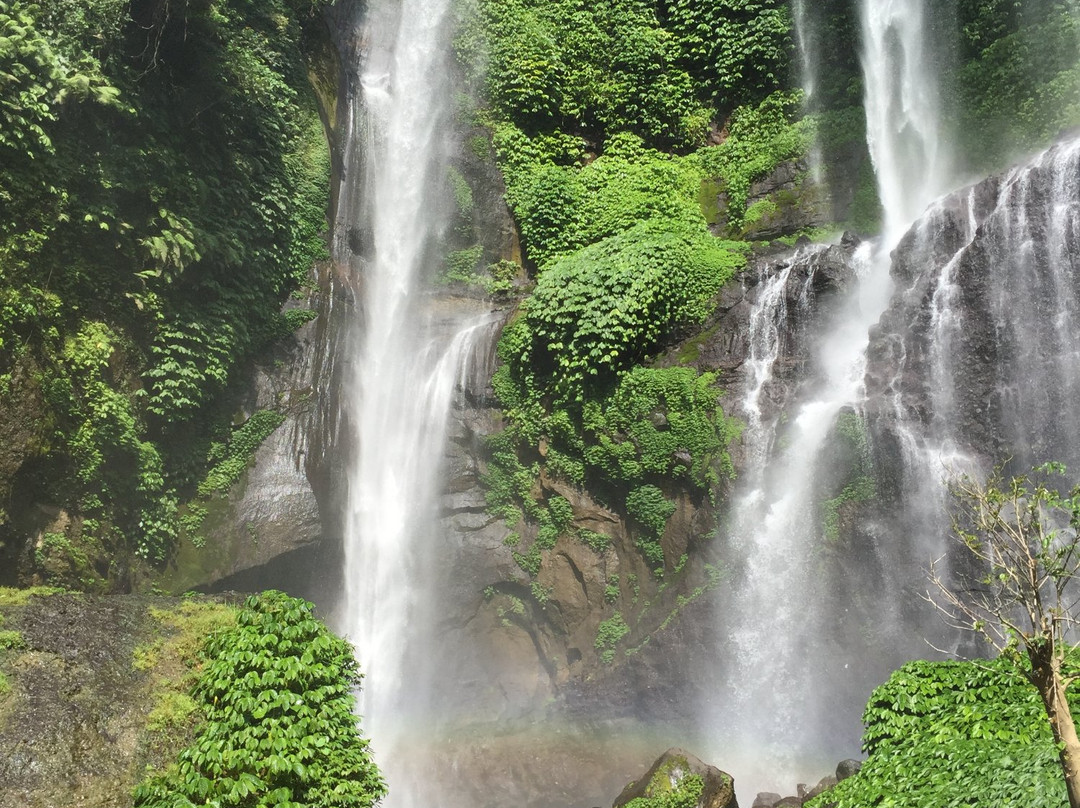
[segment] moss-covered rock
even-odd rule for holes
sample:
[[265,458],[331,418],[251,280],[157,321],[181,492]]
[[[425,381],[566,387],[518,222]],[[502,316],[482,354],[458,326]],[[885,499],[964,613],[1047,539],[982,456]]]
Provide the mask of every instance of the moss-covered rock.
[[234,611],[220,600],[125,596],[109,598],[44,590],[0,590],[0,616],[5,634],[17,634],[19,641],[0,644],[0,805],[4,808],[62,808],[76,805],[97,808],[131,806],[131,791],[148,766],[164,767],[188,740],[197,720],[183,694],[198,650],[208,634],[231,623]]
[[732,777],[681,749],[673,748],[662,754],[644,776],[626,787],[613,804],[613,808],[711,808],[738,808]]

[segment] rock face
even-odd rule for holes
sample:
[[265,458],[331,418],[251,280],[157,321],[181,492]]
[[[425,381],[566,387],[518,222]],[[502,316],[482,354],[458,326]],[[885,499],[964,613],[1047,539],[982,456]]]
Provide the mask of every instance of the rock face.
[[0,616],[7,639],[0,651],[0,808],[120,808],[131,805],[131,789],[141,780],[148,765],[163,767],[186,740],[189,728],[182,722],[169,724],[165,713],[157,713],[157,720],[167,722],[156,730],[151,728],[153,711],[161,706],[154,696],[154,683],[170,664],[169,676],[181,677],[188,669],[162,649],[163,615],[176,613],[179,600],[130,596],[102,598],[92,596],[55,594],[45,597],[12,597],[11,590],[0,590]]
[[[1074,403],[1080,387],[1075,368],[1075,313],[1080,305],[1080,254],[1077,173],[1080,168],[1080,140],[1055,147],[1029,163],[956,193],[934,205],[905,237],[895,252],[893,271],[899,290],[871,342],[869,380],[873,396],[904,417],[921,440],[941,445],[951,443],[959,450],[995,463],[1011,455],[1018,467],[1056,458],[1073,465],[1080,456],[1080,446],[1075,438],[1080,422]],[[894,434],[905,425],[884,426],[889,414],[881,412],[883,432]]]
[[855,193],[855,182],[863,164],[868,158],[864,147],[847,150],[844,154],[834,155],[834,163],[828,167],[828,182],[823,176],[823,170],[813,168],[807,158],[783,161],[768,174],[750,184],[745,213],[738,221],[730,221],[728,193],[722,180],[706,183],[703,188],[704,208],[711,232],[721,237],[752,241],[767,241],[798,232],[848,220]]
[[[201,586],[211,585],[240,573],[260,567],[281,556],[312,547],[323,537],[323,523],[318,492],[325,497],[325,486],[320,478],[321,447],[323,428],[318,398],[332,364],[325,316],[309,322],[254,363],[247,388],[237,403],[238,418],[243,419],[258,411],[273,410],[284,415],[284,422],[260,444],[247,471],[222,499],[212,500],[201,532],[210,538],[202,548],[183,541],[159,583],[168,590],[179,593]],[[317,273],[318,281],[306,302],[317,312],[330,309],[325,300],[331,293],[330,269],[324,265]]]
[[628,785],[613,803],[613,808],[621,808],[635,799],[642,798],[649,799],[687,790],[689,779],[696,776],[701,779],[703,787],[694,808],[738,808],[734,788],[734,781],[732,777],[681,749],[673,748],[661,755],[645,775],[635,782]]

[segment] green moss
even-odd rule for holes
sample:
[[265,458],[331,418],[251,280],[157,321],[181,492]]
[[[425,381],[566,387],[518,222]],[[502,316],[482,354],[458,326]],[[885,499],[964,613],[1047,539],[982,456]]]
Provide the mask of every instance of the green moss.
[[672,757],[662,766],[656,772],[646,788],[645,795],[628,802],[626,808],[693,808],[698,804],[704,789],[704,782],[701,776],[689,773],[689,763],[686,758]]
[[174,691],[168,690],[156,693],[153,706],[147,717],[146,729],[151,732],[160,733],[168,733],[180,730],[190,725],[198,710],[198,705],[188,694]]
[[46,597],[67,591],[59,587],[43,586],[20,588],[0,587],[0,608],[7,607],[25,606],[32,597]]
[[217,601],[198,598],[185,601],[173,608],[152,607],[147,611],[158,626],[158,634],[153,639],[135,646],[132,653],[132,668],[149,674],[146,698],[150,708],[147,724],[140,739],[144,747],[159,756],[175,754],[177,748],[190,740],[200,717],[188,691],[205,665],[200,653],[209,638],[229,629],[236,621],[237,609]]
[[0,650],[11,650],[20,649],[25,646],[24,638],[19,631],[11,630],[2,630],[0,633]]

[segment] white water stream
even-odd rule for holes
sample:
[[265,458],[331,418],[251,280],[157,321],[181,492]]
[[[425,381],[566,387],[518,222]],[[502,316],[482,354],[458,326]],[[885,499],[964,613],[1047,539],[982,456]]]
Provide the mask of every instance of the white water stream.
[[362,99],[346,106],[352,113],[344,150],[345,190],[339,205],[339,254],[350,265],[359,294],[359,316],[353,340],[354,359],[345,382],[344,427],[357,448],[348,472],[345,535],[346,592],[341,629],[354,643],[365,679],[359,707],[379,765],[391,786],[386,808],[406,808],[428,804],[420,785],[425,779],[423,755],[413,750],[413,739],[428,731],[436,662],[427,651],[435,622],[431,593],[441,545],[433,525],[448,414],[478,340],[490,334],[487,316],[469,320],[425,295],[425,284],[431,277],[435,242],[448,221],[435,192],[446,166],[450,90],[446,60],[449,0],[371,0],[357,54]]
[[[722,730],[724,747],[711,752],[734,773],[742,801],[752,802],[757,791],[775,787],[777,775],[812,783],[835,764],[839,739],[825,737],[838,708],[852,712],[846,719],[856,728],[863,695],[840,694],[837,689],[851,686],[845,671],[859,661],[832,658],[824,646],[837,616],[826,613],[828,578],[817,547],[823,536],[817,498],[824,449],[841,411],[861,412],[865,397],[866,351],[871,330],[890,300],[889,254],[914,220],[951,181],[945,157],[933,60],[924,47],[929,39],[923,0],[863,0],[860,9],[868,139],[884,210],[883,237],[875,244],[863,244],[857,256],[858,286],[837,309],[810,362],[808,380],[782,414],[765,416],[759,394],[778,356],[779,327],[755,327],[755,323],[775,321],[788,271],[777,274],[760,294],[751,321],[751,353],[743,411],[749,427],[744,438],[750,463],[733,505],[732,538],[740,564],[735,591],[718,620],[728,634],[722,641],[732,695],[711,722]],[[897,607],[887,602],[880,605],[882,621],[892,619]],[[846,739],[848,755],[858,754],[856,736]]]

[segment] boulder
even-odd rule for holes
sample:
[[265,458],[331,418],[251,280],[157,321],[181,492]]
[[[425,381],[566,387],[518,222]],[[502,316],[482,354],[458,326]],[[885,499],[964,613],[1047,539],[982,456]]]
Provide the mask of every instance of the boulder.
[[734,779],[729,775],[695,757],[682,749],[672,748],[661,755],[645,775],[638,780],[627,785],[613,804],[613,808],[621,808],[637,798],[651,798],[678,791],[688,785],[687,781],[695,775],[701,778],[703,785],[700,797],[695,804],[695,808],[738,808],[734,788]]
[[751,808],[774,808],[783,799],[780,794],[772,792],[759,792],[756,797],[754,802]]
[[862,766],[862,762],[854,759],[847,759],[842,761],[837,765],[836,772],[836,778],[838,782],[846,779],[858,773]]

